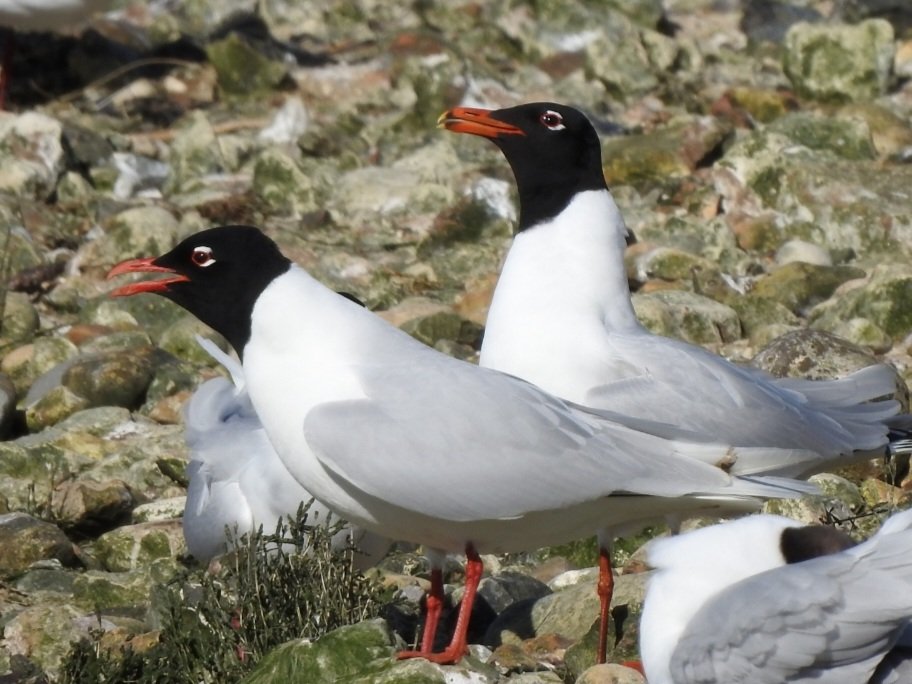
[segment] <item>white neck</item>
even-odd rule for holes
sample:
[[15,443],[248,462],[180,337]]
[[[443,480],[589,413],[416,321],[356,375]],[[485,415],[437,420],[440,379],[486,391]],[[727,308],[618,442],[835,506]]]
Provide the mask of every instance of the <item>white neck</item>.
[[[562,365],[580,363],[589,354],[600,355],[604,348],[604,337],[614,332],[632,332],[640,329],[631,302],[623,260],[626,230],[618,208],[607,189],[579,193],[557,218],[528,229],[516,236],[507,257],[489,310],[480,364],[519,376],[565,398],[573,400],[576,389],[565,384],[567,371],[574,370],[572,377],[579,377],[579,369],[561,368]],[[585,349],[586,340],[591,341],[592,349]]]

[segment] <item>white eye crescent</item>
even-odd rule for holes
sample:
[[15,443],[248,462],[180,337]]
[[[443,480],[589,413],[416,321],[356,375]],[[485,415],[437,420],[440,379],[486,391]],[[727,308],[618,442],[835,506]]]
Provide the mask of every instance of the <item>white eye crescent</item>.
[[548,110],[541,114],[539,119],[540,123],[550,130],[555,131],[564,130],[566,127],[563,122],[563,118],[559,113],[552,110]]
[[212,249],[206,246],[199,246],[194,248],[191,257],[192,260],[195,265],[203,268],[208,267],[215,263],[215,260],[212,256]]

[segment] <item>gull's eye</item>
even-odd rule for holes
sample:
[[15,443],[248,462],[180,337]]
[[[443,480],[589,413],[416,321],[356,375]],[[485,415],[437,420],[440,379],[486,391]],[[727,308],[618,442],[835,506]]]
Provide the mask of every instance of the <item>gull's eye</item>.
[[215,263],[215,260],[212,256],[212,249],[206,246],[199,246],[194,248],[191,257],[192,262],[197,266],[205,268]]
[[548,110],[540,115],[539,122],[550,130],[555,131],[564,130],[565,126],[563,122],[563,117],[558,113],[552,110]]

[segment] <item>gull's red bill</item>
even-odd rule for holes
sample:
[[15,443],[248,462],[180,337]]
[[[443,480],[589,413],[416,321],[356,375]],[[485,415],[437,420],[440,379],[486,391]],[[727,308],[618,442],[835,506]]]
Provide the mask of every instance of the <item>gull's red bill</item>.
[[127,260],[116,265],[108,272],[106,279],[129,273],[161,273],[170,274],[172,277],[148,281],[141,281],[121,286],[108,294],[113,297],[129,296],[141,293],[155,293],[166,291],[169,285],[176,283],[190,281],[187,277],[177,273],[170,268],[159,266],[154,263],[154,257]]
[[473,108],[456,107],[444,112],[438,119],[438,126],[454,132],[467,133],[489,138],[495,138],[507,135],[526,135],[521,129],[508,123],[492,118],[492,110]]

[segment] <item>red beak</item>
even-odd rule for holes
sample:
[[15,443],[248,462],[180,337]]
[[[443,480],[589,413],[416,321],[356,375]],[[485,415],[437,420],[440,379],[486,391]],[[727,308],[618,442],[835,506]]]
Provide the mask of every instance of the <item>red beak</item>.
[[457,107],[444,112],[438,119],[438,126],[456,132],[472,134],[491,139],[507,135],[526,135],[521,129],[505,122],[492,118],[492,110]]
[[135,282],[118,288],[108,294],[113,297],[128,296],[146,292],[153,293],[167,291],[169,285],[180,282],[188,282],[189,278],[181,274],[178,274],[172,269],[153,264],[155,257],[128,260],[116,265],[107,273],[106,280],[127,273],[141,272],[146,273],[163,273],[172,274],[173,277],[156,280]]

